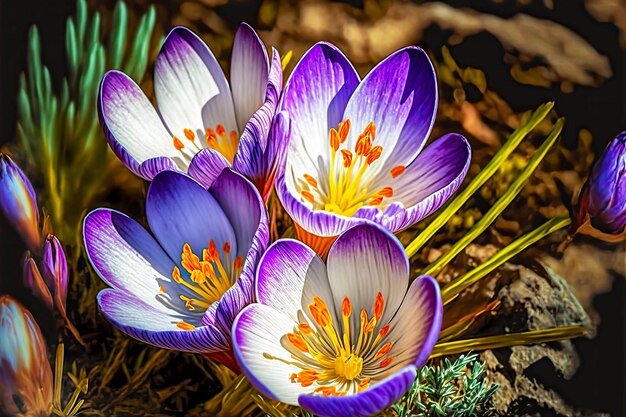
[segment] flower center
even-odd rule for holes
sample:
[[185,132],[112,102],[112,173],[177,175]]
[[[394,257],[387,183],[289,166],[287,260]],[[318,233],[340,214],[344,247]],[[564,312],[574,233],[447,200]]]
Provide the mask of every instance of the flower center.
[[[236,131],[232,131],[227,135],[225,127],[221,124],[217,124],[214,130],[210,128],[206,128],[205,133],[205,141],[207,146],[219,152],[232,164],[239,142],[239,137]],[[203,147],[192,129],[184,128],[184,134],[186,141],[182,140],[176,136],[173,136],[173,144],[174,148],[190,159]]]
[[[376,136],[376,128],[373,121],[369,123],[358,137],[353,151],[346,148],[341,148],[346,141],[351,125],[350,119],[346,120],[338,124],[338,129],[330,128],[330,149],[331,155],[328,178],[328,183],[322,183],[312,175],[306,173],[299,181],[301,195],[312,204],[314,210],[323,210],[347,216],[353,216],[357,210],[366,205],[385,207],[388,203],[388,199],[393,196],[394,190],[389,186],[373,189],[369,186],[375,175],[375,166],[383,151],[383,146],[374,144]],[[405,166],[397,166],[390,170],[391,177],[395,178],[404,172]],[[326,176],[317,176],[321,178]]]
[[[202,261],[192,250],[189,244],[185,242],[181,255],[181,265],[188,274],[188,278],[183,278],[179,267],[175,266],[171,275],[173,280],[182,287],[186,289],[184,294],[179,295],[180,300],[184,302],[184,306],[188,311],[205,310],[214,302],[220,300],[222,296],[237,280],[242,270],[243,260],[241,256],[236,257],[231,261],[231,249],[229,241],[224,243],[221,253],[212,239],[207,248],[202,250]],[[183,330],[193,330],[195,326],[182,320],[176,325]],[[161,286],[160,291],[167,294],[165,288]]]
[[281,359],[265,353],[265,357],[293,365],[301,369],[299,373],[294,373],[289,376],[292,383],[297,383],[304,387],[317,385],[313,392],[326,396],[333,395],[344,395],[361,391],[369,387],[371,378],[376,376],[380,369],[388,367],[394,358],[389,355],[394,342],[384,342],[390,328],[389,324],[380,327],[385,302],[382,294],[378,292],[370,318],[365,309],[361,310],[358,322],[352,320],[352,304],[348,297],[343,298],[341,313],[341,332],[336,328],[326,304],[319,296],[313,296],[313,303],[307,307],[313,320],[313,326],[306,323],[298,323],[293,332],[285,335],[282,340],[282,344],[291,354],[291,360]]

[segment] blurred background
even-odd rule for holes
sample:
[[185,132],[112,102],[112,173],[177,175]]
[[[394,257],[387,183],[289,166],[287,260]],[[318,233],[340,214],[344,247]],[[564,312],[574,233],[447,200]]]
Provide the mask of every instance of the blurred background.
[[[472,141],[477,160],[496,149],[505,135],[519,123],[519,114],[553,99],[556,113],[567,118],[560,151],[543,170],[548,177],[557,178],[574,191],[588,173],[589,166],[610,139],[626,127],[626,2],[622,0],[460,1],[412,2],[393,0],[345,1],[297,1],[275,0],[251,1],[199,0],[164,1],[127,0],[130,11],[140,15],[151,5],[156,7],[155,54],[158,49],[158,41],[173,25],[185,25],[199,33],[226,66],[230,53],[232,37],[239,22],[246,21],[256,28],[266,44],[276,46],[282,54],[292,49],[294,55],[287,72],[307,48],[321,39],[336,43],[355,64],[362,75],[391,52],[405,45],[418,45],[427,50],[436,64],[442,93],[435,136],[451,127],[462,130]],[[626,319],[626,259],[623,248],[603,247],[593,242],[593,255],[607,266],[600,276],[588,275],[575,282],[565,277],[598,326],[596,338],[574,340],[580,366],[574,375],[563,378],[550,360],[543,358],[524,371],[530,381],[542,381],[537,390],[558,393],[557,397],[544,396],[551,405],[535,404],[543,415],[593,415],[597,412],[626,417]],[[76,12],[74,0],[0,0],[0,148],[16,138],[18,77],[26,69],[28,29],[35,24],[39,29],[44,63],[51,69],[53,83],[58,89],[61,76],[66,73],[65,28],[67,18]],[[0,293],[11,292],[27,300],[29,296],[21,285],[20,259],[25,248],[12,228],[0,216]],[[562,196],[548,186],[547,197],[536,190],[520,197],[519,207],[540,207],[543,214],[564,209]],[[116,2],[106,0],[89,2],[90,8],[100,10],[105,26]],[[582,257],[562,261],[566,271],[590,260]],[[142,85],[150,92],[149,75]],[[107,194],[102,201],[116,200]]]

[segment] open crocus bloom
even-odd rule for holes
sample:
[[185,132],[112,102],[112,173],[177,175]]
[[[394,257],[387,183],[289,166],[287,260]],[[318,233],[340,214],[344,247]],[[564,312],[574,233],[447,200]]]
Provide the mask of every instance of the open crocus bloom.
[[324,253],[334,237],[364,219],[368,219],[394,232],[414,224],[437,209],[458,189],[468,169],[471,153],[468,143],[460,134],[448,134],[437,140],[421,152],[433,125],[437,106],[437,91],[436,78],[431,62],[424,51],[416,47],[408,47],[393,53],[371,71],[362,81],[346,57],[333,45],[319,42],[303,56],[287,82],[279,108],[289,113],[292,130],[284,174],[277,178],[277,192],[286,210],[295,222],[299,237],[320,253]]
[[234,367],[230,353],[230,329],[236,314],[253,300],[253,276],[260,257],[268,243],[267,220],[263,203],[257,191],[248,180],[226,168],[207,189],[186,175],[171,171],[164,171],[155,176],[148,190],[146,202],[146,215],[151,234],[135,221],[121,213],[108,209],[97,209],[87,216],[84,223],[84,238],[87,254],[95,270],[111,288],[99,292],[98,301],[101,311],[110,322],[130,336],[159,347],[210,354],[226,365]]
[[320,416],[370,416],[389,406],[408,390],[417,374],[415,368],[426,361],[439,335],[442,316],[442,303],[438,285],[431,276],[418,277],[409,287],[409,263],[402,245],[393,235],[376,225],[364,224],[353,227],[340,235],[330,249],[326,265],[314,251],[296,240],[279,240],[270,247],[260,262],[255,286],[258,303],[249,305],[238,315],[233,326],[233,336],[235,355],[240,366],[253,384],[265,395],[285,403],[302,406]]
[[[264,45],[250,26],[242,23],[236,34],[232,53],[230,86],[218,62],[205,43],[192,32],[184,27],[177,27],[169,33],[155,62],[154,85],[158,112],[135,82],[119,71],[107,71],[102,81],[98,100],[101,122],[112,149],[125,165],[138,175],[149,180],[157,173],[165,169],[178,169],[191,174],[206,186],[224,167],[232,165],[234,169],[250,179],[265,197],[271,192],[277,167],[288,138],[288,122],[284,114],[274,116],[282,85],[282,70],[279,54],[274,49],[271,66]],[[275,128],[270,132],[272,121],[276,118]]]

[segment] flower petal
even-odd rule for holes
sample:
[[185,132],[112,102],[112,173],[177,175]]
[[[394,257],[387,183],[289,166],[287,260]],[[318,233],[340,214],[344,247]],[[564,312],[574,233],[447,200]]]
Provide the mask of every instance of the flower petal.
[[[175,27],[168,35],[156,60],[154,79],[155,94],[160,112],[172,135],[186,141],[184,129],[191,129],[196,136],[195,141],[203,141],[206,127],[215,128],[217,124],[222,124],[227,131],[234,130],[238,132],[231,92],[221,67],[205,43],[189,29],[182,27]],[[198,142],[198,146],[203,146]]]
[[320,417],[365,417],[375,415],[395,402],[410,388],[416,376],[416,372],[415,367],[410,366],[404,368],[397,373],[380,382],[368,389],[356,394],[343,396],[332,396],[326,397],[315,395],[302,395],[297,399],[300,405]]
[[148,180],[152,180],[156,174],[162,171],[168,170],[175,171],[179,171],[178,167],[174,161],[175,160],[167,157],[154,157],[146,160],[139,164],[137,168],[137,173],[143,178]]
[[171,144],[171,137],[151,103],[135,82],[122,72],[116,71],[109,71],[104,75],[100,87],[98,99],[99,114],[105,134],[113,151],[127,167],[137,174],[142,175],[138,170],[138,165],[148,159],[159,156],[176,156],[176,150]]
[[[408,259],[401,244],[391,233],[376,225],[370,224],[362,224],[354,227],[340,235],[330,249],[327,260],[328,277],[334,298],[336,308],[340,308],[344,297],[348,297],[352,303],[354,311],[366,310],[371,315],[379,291],[384,298],[384,308],[382,318],[379,322],[383,324],[388,323],[396,312],[406,293],[410,272]],[[354,328],[358,328],[359,314],[353,314],[351,320]]]
[[240,367],[253,385],[262,393],[273,399],[292,405],[298,405],[297,397],[301,394],[310,390],[290,381],[290,374],[302,371],[297,366],[287,364],[277,359],[269,359],[267,355],[287,361],[291,361],[290,353],[281,345],[281,338],[287,333],[292,332],[295,324],[290,317],[268,306],[261,304],[251,304],[241,311],[235,320],[232,333],[234,354]]
[[181,253],[185,243],[189,243],[194,253],[201,254],[203,249],[207,248],[210,240],[214,240],[217,247],[221,249],[225,242],[230,242],[232,253],[237,253],[237,243],[232,225],[219,204],[211,194],[198,183],[186,175],[171,171],[164,171],[155,176],[147,192],[146,205],[146,215],[148,223],[155,237],[171,258],[178,263],[181,259]]
[[110,209],[98,209],[89,213],[84,220],[83,231],[86,253],[95,270],[105,283],[114,288],[143,299],[145,303],[155,308],[161,308],[162,304],[157,298],[160,285],[167,287],[177,285],[171,281],[170,276],[174,263],[163,250],[151,235],[136,221],[121,213]]
[[458,189],[462,183],[468,170],[471,160],[471,149],[465,138],[461,135],[453,133],[445,135],[428,146],[396,180],[393,184],[394,192],[393,200],[401,203],[407,210],[397,210],[390,206],[385,211],[386,222],[385,227],[395,232],[414,224],[431,214],[442,206]]
[[390,353],[394,358],[395,367],[389,368],[389,374],[395,372],[401,367],[409,363],[417,367],[422,366],[428,358],[438,338],[441,328],[443,312],[443,306],[439,286],[436,280],[430,276],[424,275],[414,280],[390,325],[390,331],[388,335],[388,340],[396,341]]
[[305,279],[308,270],[313,267],[326,268],[321,261],[316,262],[312,260],[317,257],[314,251],[307,246],[296,240],[290,239],[281,239],[270,246],[263,256],[259,264],[255,288],[257,302],[270,306],[283,313],[289,315],[295,322],[297,318],[297,312],[301,307],[301,301]]
[[418,47],[410,46],[393,53],[371,70],[354,92],[345,109],[344,118],[351,119],[352,127],[345,146],[350,149],[354,149],[358,136],[372,120],[376,126],[376,144],[383,146],[381,161],[385,161],[381,169],[385,172],[397,165],[405,165],[413,160],[421,150],[429,135],[435,118],[437,106],[437,87],[434,69],[426,53]]
[[192,159],[188,169],[188,174],[191,176],[206,188],[208,189],[216,178],[221,174],[224,169],[230,167],[230,164],[226,158],[219,152],[210,148],[202,148]]
[[114,289],[105,289],[98,294],[98,304],[105,318],[126,334],[139,340],[163,348],[202,353],[216,352],[228,349],[228,342],[222,333],[213,325],[201,326],[191,330],[181,330],[175,325],[185,318],[177,316],[175,312],[162,309],[157,309],[152,307],[139,298],[122,291]]
[[252,27],[245,23],[241,23],[235,35],[231,61],[231,72],[230,77],[238,127],[241,133],[251,117],[261,106],[266,93],[269,71],[269,63],[266,48]]
[[295,67],[285,87],[280,110],[286,110],[291,118],[292,132],[288,161],[289,167],[307,170],[314,169],[318,164],[318,156],[328,160],[330,153],[329,128],[336,128],[342,117],[348,99],[359,83],[359,76],[343,53],[333,45],[320,42],[307,51]]

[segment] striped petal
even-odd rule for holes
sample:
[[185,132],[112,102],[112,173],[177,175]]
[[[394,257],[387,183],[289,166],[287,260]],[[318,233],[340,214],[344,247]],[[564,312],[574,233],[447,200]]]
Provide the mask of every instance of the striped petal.
[[197,153],[192,159],[188,169],[188,174],[201,184],[208,189],[214,181],[222,172],[226,168],[230,167],[230,163],[228,161],[220,152],[210,148],[204,148]]
[[248,121],[263,103],[266,92],[270,67],[266,48],[254,30],[247,23],[241,23],[235,35],[231,63],[231,73],[230,77],[232,88],[232,94],[235,107],[237,124],[241,133]]

